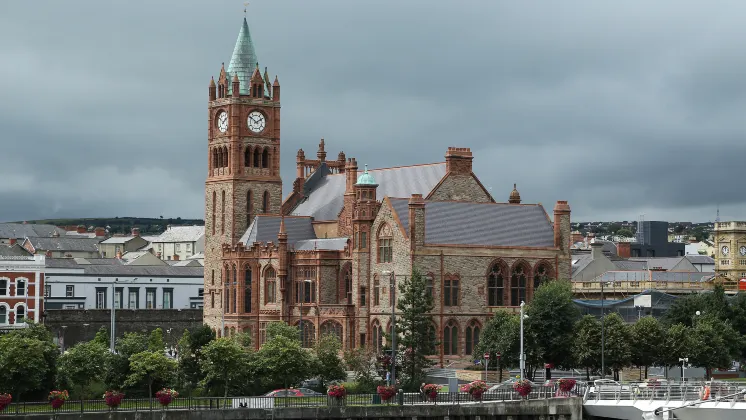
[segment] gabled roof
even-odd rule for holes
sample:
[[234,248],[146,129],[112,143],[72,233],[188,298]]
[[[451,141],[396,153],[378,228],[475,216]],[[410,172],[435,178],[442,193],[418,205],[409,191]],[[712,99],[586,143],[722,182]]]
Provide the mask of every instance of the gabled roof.
[[673,269],[683,261],[686,257],[681,256],[679,257],[633,257],[628,260],[632,261],[645,262],[646,264],[646,269],[653,269],[657,268],[668,271]]
[[349,238],[342,237],[340,238],[330,238],[316,239],[302,240],[295,243],[295,250],[301,251],[314,250],[332,250],[339,251],[344,250]]
[[138,237],[139,236],[113,236],[101,242],[101,243],[106,244],[124,244]]
[[[248,247],[257,242],[267,243],[269,242],[278,243],[278,235],[280,230],[281,216],[256,215],[251,224],[239,241]],[[287,216],[284,218],[285,224],[285,228],[288,238],[288,246],[293,246],[297,241],[312,239],[317,239],[314,231],[311,218],[307,217],[295,217]]]
[[687,255],[683,258],[686,258],[690,263],[695,264],[701,264],[714,265],[715,261],[712,257],[704,255]]
[[228,86],[229,94],[232,94],[232,84],[230,81],[234,75],[237,75],[240,83],[240,93],[248,95],[250,92],[250,81],[258,62],[258,59],[254,48],[246,18],[244,18],[227,71],[230,75]]
[[[522,205],[499,203],[482,203],[447,201],[425,201],[425,244],[432,244],[507,246],[544,247],[554,247],[554,231],[546,213],[541,205]],[[389,200],[405,232],[408,232],[409,217],[408,212],[408,199],[398,198],[390,198]]]
[[204,236],[205,232],[205,226],[172,226],[158,236],[150,238],[152,243],[172,243],[195,242]]
[[60,235],[66,235],[66,231],[53,225],[47,224],[32,224],[10,223],[0,223],[0,238],[19,239],[23,239],[27,237],[51,237],[54,232],[58,233]]
[[17,243],[13,245],[4,245],[0,244],[0,257],[30,256],[33,255],[24,248],[20,246],[21,245]]
[[[369,169],[368,171],[375,179],[378,184],[376,192],[377,198],[381,201],[385,196],[394,197],[408,197],[416,193],[425,196],[436,186],[446,173],[446,164],[442,162],[429,164],[378,169]],[[307,197],[299,203],[291,213],[292,215],[313,217],[317,221],[324,221],[337,220],[339,213],[343,207],[343,197],[346,186],[346,174],[329,174],[323,165],[306,182],[308,187],[303,189]]]
[[33,247],[36,251],[58,251],[63,252],[67,251],[76,252],[98,252],[98,245],[102,238],[90,238],[80,237],[82,238],[60,236],[62,237],[28,237],[26,240],[30,242]]

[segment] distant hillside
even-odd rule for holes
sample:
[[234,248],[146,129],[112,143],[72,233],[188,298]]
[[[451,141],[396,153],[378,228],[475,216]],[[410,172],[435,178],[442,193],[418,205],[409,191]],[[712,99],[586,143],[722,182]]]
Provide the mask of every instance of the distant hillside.
[[141,235],[147,235],[158,234],[164,231],[168,225],[204,225],[204,220],[200,219],[164,218],[115,217],[113,218],[48,219],[40,220],[27,220],[25,223],[50,224],[62,227],[83,225],[87,228],[94,227],[108,227],[109,233],[113,234],[120,233],[130,233],[132,228],[139,227]]

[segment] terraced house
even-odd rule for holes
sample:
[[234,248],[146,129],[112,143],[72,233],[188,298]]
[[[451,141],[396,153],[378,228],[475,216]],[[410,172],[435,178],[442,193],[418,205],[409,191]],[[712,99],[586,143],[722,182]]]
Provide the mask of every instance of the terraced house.
[[324,139],[319,143],[315,159],[307,158],[303,149],[296,153],[297,172],[291,193],[283,199],[280,172],[280,82],[261,70],[245,18],[229,64],[209,85],[208,172],[206,183],[204,320],[221,335],[244,331],[253,335],[257,346],[262,344],[267,323],[282,320],[301,327],[304,346],[311,346],[321,334],[336,334],[346,348],[383,345],[383,331],[390,327],[390,283],[403,281],[416,266],[426,277],[436,304],[432,315],[438,335],[440,360],[466,358],[472,354],[485,321],[495,310],[515,310],[523,300],[529,301],[539,283],[557,278],[570,278],[570,207],[566,201],[557,201],[551,218],[540,204],[523,204],[514,184],[506,202],[497,203],[472,171],[473,152],[468,148],[449,147],[442,162],[370,170],[342,152],[328,160]]

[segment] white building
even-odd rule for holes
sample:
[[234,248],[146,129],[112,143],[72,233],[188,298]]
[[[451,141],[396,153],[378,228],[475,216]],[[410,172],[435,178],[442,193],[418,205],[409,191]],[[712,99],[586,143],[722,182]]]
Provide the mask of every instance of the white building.
[[172,309],[203,308],[203,267],[124,265],[120,259],[99,260],[101,264],[80,264],[73,259],[47,259],[45,278],[45,305],[47,309],[110,309],[112,304],[112,287],[115,291],[114,298],[116,309]]
[[145,249],[152,248],[155,255],[164,260],[184,260],[196,254],[204,252],[204,240],[205,230],[204,226],[168,226],[167,230],[158,236],[145,238],[151,242]]

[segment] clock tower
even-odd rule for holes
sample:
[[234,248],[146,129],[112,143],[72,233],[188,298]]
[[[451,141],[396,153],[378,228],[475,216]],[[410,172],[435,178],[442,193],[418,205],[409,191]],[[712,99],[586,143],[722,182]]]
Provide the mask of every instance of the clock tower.
[[235,282],[240,279],[229,278],[227,270],[222,266],[222,244],[237,244],[256,214],[280,214],[282,198],[282,182],[280,176],[280,87],[277,77],[271,83],[266,68],[261,73],[247,22],[244,18],[228,68],[222,67],[217,82],[213,78],[209,85],[208,118],[208,170],[205,188],[205,211],[204,321],[223,335],[222,326],[225,282]]

